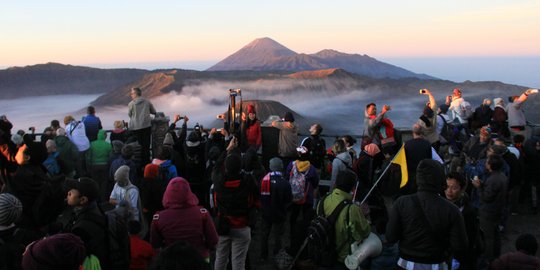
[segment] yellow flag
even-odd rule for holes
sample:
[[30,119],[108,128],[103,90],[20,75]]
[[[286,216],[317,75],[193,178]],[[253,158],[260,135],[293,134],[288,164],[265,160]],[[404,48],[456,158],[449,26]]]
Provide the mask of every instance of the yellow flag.
[[402,180],[401,178],[400,188],[404,187],[407,184],[408,180],[408,174],[406,158],[404,146],[404,143],[398,152],[395,156],[392,161],[392,163],[400,165],[401,169],[401,174]]

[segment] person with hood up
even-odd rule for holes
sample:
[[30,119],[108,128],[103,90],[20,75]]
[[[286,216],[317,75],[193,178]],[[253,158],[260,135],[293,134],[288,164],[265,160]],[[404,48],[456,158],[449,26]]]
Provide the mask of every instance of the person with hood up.
[[86,156],[90,174],[92,179],[93,179],[99,184],[100,188],[100,196],[103,201],[105,201],[108,194],[108,169],[109,171],[108,163],[112,150],[111,144],[106,141],[106,133],[104,129],[100,129],[97,134],[97,139],[91,142],[91,146]]
[[146,234],[148,229],[145,222],[143,220],[143,215],[142,206],[139,194],[139,190],[136,186],[132,184],[129,178],[130,168],[126,165],[121,165],[115,173],[114,177],[116,182],[110,195],[109,202],[117,208],[122,207],[127,208],[129,220],[135,220],[140,222],[142,227],[140,235],[143,239]]
[[422,114],[417,122],[423,129],[424,138],[430,142],[431,146],[435,148],[436,151],[438,151],[440,146],[439,135],[437,131],[437,118],[434,112],[437,111],[437,105],[434,97],[431,92],[427,89],[421,89],[420,93],[429,97],[429,101],[426,105],[423,110],[423,114]]
[[339,171],[343,171],[348,169],[352,169],[353,162],[351,156],[347,150],[345,144],[343,140],[338,139],[333,143],[332,150],[336,156],[332,162],[332,169],[331,180],[330,191],[332,191],[335,185],[335,183]]
[[83,242],[78,236],[70,233],[61,233],[44,238],[29,245],[23,255],[22,268],[26,270],[56,270],[60,269],[65,270],[76,270],[80,269],[86,256],[87,251]]
[[272,122],[272,126],[280,130],[279,137],[278,149],[278,153],[280,157],[284,163],[284,167],[288,165],[290,161],[294,160],[297,157],[296,148],[299,145],[298,140],[298,128],[294,122],[295,120],[293,114],[290,112],[286,112],[283,119]]
[[505,106],[503,98],[493,98],[493,102],[495,106],[494,108],[490,127],[491,125],[492,132],[497,133],[500,138],[506,138],[510,136],[510,132],[508,128],[508,124],[507,123],[508,117]]
[[214,250],[218,242],[218,236],[213,222],[208,210],[200,206],[197,197],[192,193],[188,182],[184,179],[180,177],[175,177],[169,183],[164,193],[162,202],[165,210],[159,211],[154,215],[151,226],[150,241],[152,245],[155,249],[163,249],[178,241],[182,241],[187,243],[198,251],[203,258],[209,263],[210,254],[210,250]]
[[398,242],[400,255],[397,265],[403,269],[448,269],[446,263],[450,259],[449,254],[461,254],[468,249],[468,241],[463,218],[459,210],[456,206],[439,195],[446,185],[446,177],[442,166],[437,160],[425,159],[418,164],[416,171],[416,178],[418,189],[417,193],[399,197],[391,210],[386,231],[386,238],[388,243]]
[[377,116],[377,109],[375,103],[369,103],[366,107],[364,116],[364,128],[363,141],[361,147],[362,147],[370,143],[374,143],[380,146],[382,145],[381,141],[381,137],[380,130],[383,125],[386,113],[390,110],[390,106],[384,105],[380,113]]
[[151,133],[151,118],[149,114],[156,115],[156,110],[151,102],[147,99],[142,97],[142,92],[140,88],[136,87],[131,89],[130,95],[132,99],[128,105],[128,116],[130,117],[129,126],[129,130],[133,132],[142,148],[141,163],[144,167],[149,161],[149,153]]
[[241,127],[243,136],[242,148],[244,151],[248,148],[253,148],[257,151],[260,147],[262,143],[261,126],[259,121],[256,116],[255,107],[252,103],[247,106],[248,116],[246,117],[245,113],[242,113],[242,125]]
[[76,146],[66,135],[66,131],[62,128],[58,128],[56,131],[56,135],[53,141],[56,143],[58,154],[59,152],[59,158],[63,164],[62,173],[67,177],[74,177],[75,173],[76,165],[79,157],[78,154],[78,150]]

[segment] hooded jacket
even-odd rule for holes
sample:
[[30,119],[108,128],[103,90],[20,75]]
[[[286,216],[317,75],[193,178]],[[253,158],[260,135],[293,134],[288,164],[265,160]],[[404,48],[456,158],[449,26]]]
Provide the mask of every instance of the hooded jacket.
[[[416,177],[418,188],[418,193],[400,197],[395,201],[390,213],[386,231],[386,238],[389,243],[399,242],[400,257],[408,261],[429,264],[436,264],[444,262],[449,259],[448,255],[452,253],[462,253],[469,247],[463,218],[459,210],[455,205],[437,194],[443,189],[446,178],[442,165],[435,160],[427,159],[420,162],[416,172]],[[414,196],[418,198],[420,209],[416,205]],[[426,228],[424,219],[426,219],[430,228]]]
[[209,212],[204,208],[198,205],[198,199],[191,191],[189,184],[186,180],[180,177],[176,177],[171,180],[167,187],[162,200],[165,209],[156,213],[153,218],[151,226],[150,242],[154,248],[164,248],[177,241],[184,241],[188,243],[198,251],[205,258],[209,258],[209,249],[214,249],[218,242],[218,236]]
[[68,175],[75,170],[76,163],[78,158],[78,150],[76,146],[65,136],[55,136],[54,140],[57,146],[57,152],[59,152],[59,157],[62,162],[63,166],[62,170],[64,174]]
[[337,177],[339,171],[344,171],[348,169],[352,169],[352,160],[351,156],[348,151],[347,151],[340,153],[336,156],[332,162],[331,184],[331,190],[332,190],[335,184]]
[[105,165],[107,164],[112,151],[111,144],[105,141],[106,137],[106,132],[102,129],[98,131],[97,140],[91,142],[90,150],[87,154],[87,160],[93,165]]
[[293,123],[295,122],[291,122],[285,121],[287,122],[273,121],[272,126],[280,129],[279,138],[278,154],[282,157],[297,157],[296,147],[299,145],[297,133],[298,133],[298,127]]
[[139,97],[129,102],[128,107],[128,116],[130,117],[129,126],[129,130],[137,130],[150,127],[151,125],[151,119],[150,114],[156,114],[156,110],[150,101],[141,97]]
[[87,136],[86,137],[85,124],[80,121],[76,121],[74,120],[67,124],[65,128],[67,137],[77,146],[79,152],[82,152],[88,150],[90,146],[90,143]]

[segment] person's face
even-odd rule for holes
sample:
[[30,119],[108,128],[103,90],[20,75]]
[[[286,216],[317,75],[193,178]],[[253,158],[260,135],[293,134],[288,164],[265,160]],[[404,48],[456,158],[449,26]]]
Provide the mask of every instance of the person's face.
[[72,189],[68,191],[67,196],[67,204],[71,206],[77,206],[81,205],[86,197],[81,197],[79,191],[75,189]]
[[377,111],[376,105],[370,105],[372,106],[368,107],[368,111],[367,109],[369,115],[376,115]]
[[136,99],[137,97],[137,93],[133,90],[131,90],[130,95],[132,99]]
[[316,125],[312,125],[309,130],[311,135],[315,135],[317,132]]
[[460,98],[461,96],[460,90],[459,92],[457,89],[454,89],[453,92],[453,97],[456,98]]
[[248,116],[251,121],[253,121],[254,120],[256,116],[255,113],[249,113]]
[[445,190],[445,195],[448,200],[454,202],[458,200],[462,195],[462,190],[457,180],[455,179],[450,178],[445,182],[447,182],[447,186]]

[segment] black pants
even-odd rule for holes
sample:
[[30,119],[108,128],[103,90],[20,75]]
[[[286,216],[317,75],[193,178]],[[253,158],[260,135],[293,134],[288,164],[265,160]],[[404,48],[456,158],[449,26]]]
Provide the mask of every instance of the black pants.
[[141,168],[144,168],[145,165],[149,163],[150,159],[150,149],[151,131],[151,127],[147,127],[149,128],[138,129],[140,130],[132,130],[133,134],[137,137],[138,142],[141,146]]

